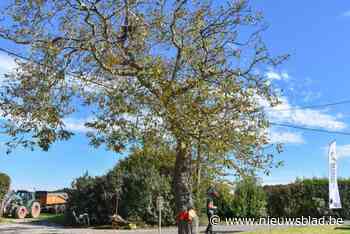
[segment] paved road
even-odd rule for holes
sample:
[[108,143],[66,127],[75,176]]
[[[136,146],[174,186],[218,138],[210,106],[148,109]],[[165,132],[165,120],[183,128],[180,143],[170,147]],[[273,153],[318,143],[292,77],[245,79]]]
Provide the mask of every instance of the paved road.
[[[143,233],[148,234],[158,234],[158,230],[156,229],[127,230],[106,230],[84,229],[71,229],[54,226],[44,223],[22,222],[6,224],[0,224],[0,233],[3,234],[65,234],[107,234],[111,233],[116,234],[139,234]],[[256,229],[258,227],[238,226],[216,226],[214,230],[215,230],[217,234],[226,234],[237,233]],[[177,234],[176,228],[162,228],[162,234]],[[205,227],[201,227],[201,232],[204,233]],[[258,228],[264,228],[263,226]]]

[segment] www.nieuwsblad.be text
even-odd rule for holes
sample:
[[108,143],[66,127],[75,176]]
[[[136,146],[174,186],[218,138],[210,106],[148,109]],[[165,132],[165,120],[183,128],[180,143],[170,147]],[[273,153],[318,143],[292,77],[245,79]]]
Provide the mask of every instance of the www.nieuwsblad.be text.
[[230,218],[221,218],[215,215],[210,218],[210,223],[213,225],[217,225],[221,224],[226,225],[259,225],[290,226],[297,226],[330,225],[340,225],[344,223],[343,218],[337,218],[330,216],[326,216],[319,218],[315,218],[310,216],[304,217],[305,216],[293,218],[273,217],[253,218],[240,218],[236,217]]

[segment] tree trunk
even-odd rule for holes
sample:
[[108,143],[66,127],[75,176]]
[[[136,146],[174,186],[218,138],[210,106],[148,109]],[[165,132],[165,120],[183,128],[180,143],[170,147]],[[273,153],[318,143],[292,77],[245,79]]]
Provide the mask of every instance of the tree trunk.
[[[191,160],[190,149],[191,151],[190,145],[186,144],[182,142],[178,142],[177,147],[175,168],[174,177],[174,185],[173,183],[174,188],[176,208],[176,212],[177,216],[182,212],[186,212],[189,208],[193,208],[192,192],[191,185]],[[179,220],[178,221],[178,234],[189,234],[193,233],[192,231],[192,227],[191,223]]]
[[[196,173],[197,177],[196,184],[196,207],[198,219],[201,215],[201,171],[202,167],[201,156],[201,147],[199,142],[197,148],[196,168]],[[199,233],[199,220],[196,221],[195,232],[198,233]]]
[[[201,150],[200,142],[197,147],[197,151],[196,166],[196,177],[197,175],[196,182],[196,201],[199,202],[200,202],[201,192],[201,171],[202,167]],[[196,208],[197,208],[198,212],[199,211],[201,207],[199,203],[198,203]]]

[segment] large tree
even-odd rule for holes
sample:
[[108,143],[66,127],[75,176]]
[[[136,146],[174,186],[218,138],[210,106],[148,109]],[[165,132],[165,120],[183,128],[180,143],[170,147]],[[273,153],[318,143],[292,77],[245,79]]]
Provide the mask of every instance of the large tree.
[[94,146],[106,145],[112,150],[119,152],[133,144],[139,144],[149,137],[162,137],[175,147],[176,157],[174,176],[174,188],[177,212],[185,211],[191,203],[191,166],[197,146],[216,153],[207,162],[214,160],[240,173],[249,168],[268,168],[271,162],[271,155],[264,153],[260,148],[268,143],[266,130],[268,122],[258,100],[263,99],[272,104],[278,102],[273,88],[264,75],[264,70],[281,62],[285,57],[271,57],[261,37],[265,27],[260,13],[252,10],[246,1],[178,0],[16,0],[5,10],[0,32],[1,37],[23,46],[24,52],[18,61],[18,70],[8,76],[1,91],[1,109],[5,118],[2,122],[4,130],[11,138],[7,145],[11,148],[20,145],[34,148],[38,146],[45,150],[55,141],[69,139],[72,134],[65,125],[65,119],[75,112],[89,113],[84,124],[93,130],[88,134]]

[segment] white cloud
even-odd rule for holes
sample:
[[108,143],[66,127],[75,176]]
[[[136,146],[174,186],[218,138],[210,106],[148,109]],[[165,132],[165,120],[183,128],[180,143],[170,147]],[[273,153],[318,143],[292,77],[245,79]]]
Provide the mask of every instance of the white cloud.
[[[340,120],[342,115],[338,113],[332,114],[332,115],[321,110],[309,109],[303,109],[295,105],[291,105],[286,97],[280,97],[281,103],[273,108],[269,107],[269,103],[264,99],[260,97],[256,97],[259,104],[266,108],[269,119],[273,122],[286,123],[298,125],[307,127],[320,128],[330,130],[341,130],[346,128],[348,126]],[[285,71],[280,72],[270,68],[266,73],[267,78],[270,80],[286,80],[290,79],[290,75]],[[350,10],[349,15],[350,17]]]
[[[339,158],[343,158],[350,157],[350,144],[345,144],[347,145],[337,145],[336,147],[337,157]],[[324,148],[323,146],[323,149],[326,155],[328,155],[329,146],[325,146]]]
[[[94,121],[96,119],[92,116],[91,116],[87,118],[65,118],[63,121],[66,129],[73,132],[80,133],[85,133],[93,131],[95,131],[95,129],[91,128],[85,126],[85,123]],[[119,116],[119,119],[121,119],[132,122],[136,122],[137,121],[135,117],[133,116],[129,116],[125,114],[126,115]],[[115,129],[119,129],[119,127],[115,125]],[[143,127],[141,122],[139,127]],[[139,121],[142,122],[142,121],[143,120]]]
[[[7,73],[8,73],[15,69],[17,65],[15,62],[15,60],[11,57],[7,55],[0,53],[0,87],[3,85],[6,80],[4,74]],[[1,112],[0,114],[1,116]]]
[[273,69],[269,69],[268,73],[267,71],[266,74],[267,78],[270,80],[289,80],[290,78],[289,74],[286,72],[285,71],[279,72]]
[[8,72],[14,69],[16,66],[15,60],[11,57],[7,55],[3,54],[0,53],[0,73],[2,74],[6,72]]
[[350,144],[346,144],[348,145],[341,145],[337,146],[336,152],[337,150],[337,156],[341,158],[344,157],[350,157]]
[[264,186],[267,185],[284,185],[289,184],[294,182],[296,178],[292,179],[293,178],[283,179],[275,178],[269,179],[271,178],[267,178],[265,179],[264,177],[262,185]]
[[341,130],[346,128],[348,126],[340,120],[339,115],[331,115],[323,111],[310,109],[301,109],[297,106],[291,105],[288,100],[283,96],[280,100],[281,100],[281,104],[278,105],[272,108],[267,107],[267,103],[262,100],[260,103],[267,108],[267,114],[271,121],[275,122],[295,124],[301,126],[320,128],[330,130]]
[[87,120],[85,119],[78,119],[72,118],[68,118],[64,120],[64,123],[67,130],[74,132],[82,133],[86,133],[87,132],[92,130],[88,128],[84,125]]
[[345,17],[350,17],[350,10],[343,12],[341,15]]
[[291,132],[280,132],[273,130],[272,130],[269,135],[270,143],[276,144],[275,143],[294,144],[301,144],[305,143],[303,136],[302,137],[301,133]]

